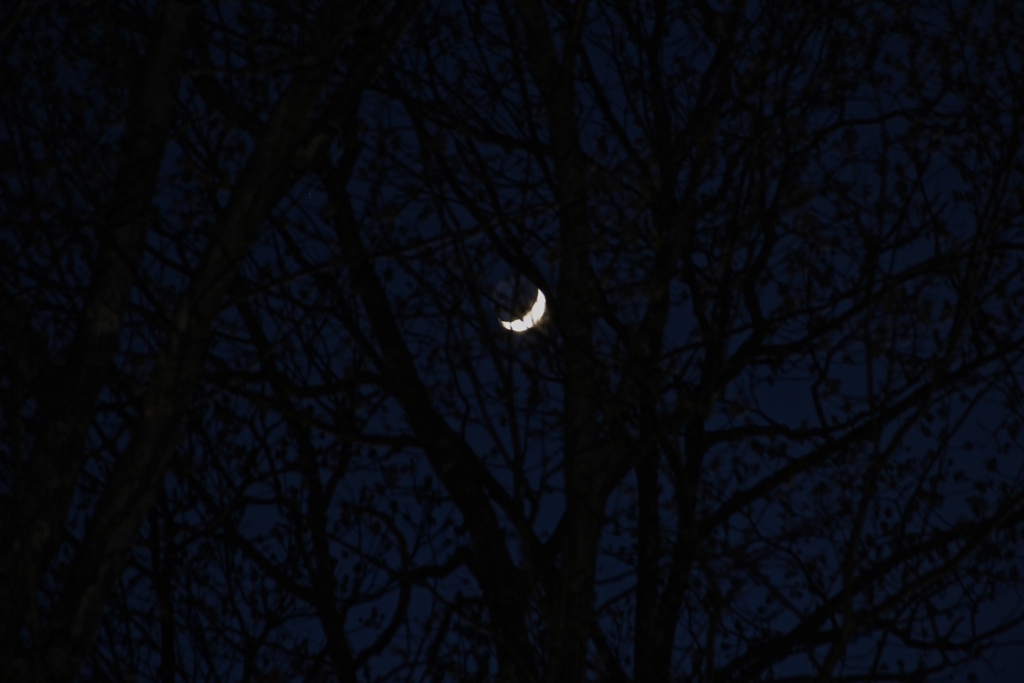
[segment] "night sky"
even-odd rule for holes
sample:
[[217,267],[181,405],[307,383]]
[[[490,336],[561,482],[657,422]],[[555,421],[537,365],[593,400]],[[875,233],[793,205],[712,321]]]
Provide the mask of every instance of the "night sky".
[[[966,525],[1003,505],[1015,519],[1024,500],[1020,431],[1024,220],[1024,14],[1012,3],[995,0],[970,13],[965,3],[833,3],[812,21],[789,3],[590,3],[573,61],[571,106],[541,86],[556,69],[524,26],[523,7],[544,7],[560,54],[581,3],[420,3],[411,15],[312,3],[199,3],[184,49],[166,131],[142,94],[162,64],[116,58],[156,50],[151,2],[104,4],[93,26],[72,5],[10,14],[2,87],[0,265],[9,313],[0,322],[3,357],[3,552],[15,558],[47,485],[23,463],[43,462],[59,390],[18,393],[24,326],[45,342],[49,387],[87,388],[86,370],[62,361],[91,350],[85,302],[103,275],[96,258],[133,219],[145,226],[137,270],[82,444],[81,471],[69,493],[65,533],[42,564],[41,627],[32,601],[0,626],[15,636],[0,658],[60,651],[62,596],[76,589],[100,520],[139,519],[79,680],[335,680],[326,661],[330,617],[358,658],[386,628],[410,581],[396,568],[438,565],[484,551],[470,543],[476,517],[497,519],[515,566],[527,565],[526,543],[498,499],[522,502],[521,517],[543,545],[554,534],[565,554],[567,409],[573,324],[591,320],[588,383],[602,408],[574,443],[590,444],[575,462],[621,447],[658,454],[659,592],[665,590],[685,498],[692,493],[700,541],[674,637],[678,653],[699,652],[714,610],[727,606],[713,654],[724,667],[756,632],[783,634],[865,567],[881,566],[896,542]],[[407,616],[359,681],[467,681],[445,670],[487,630],[478,577],[463,564],[440,579],[426,571],[409,594]],[[644,485],[631,467],[607,498],[592,591],[598,623],[630,677]],[[974,553],[937,602],[978,601],[980,609],[936,614],[924,638],[954,637],[1024,615],[1016,522]],[[1017,626],[987,658],[926,680],[1017,682],[1024,659],[1024,627]],[[150,199],[137,200],[125,150],[140,105],[156,133],[136,135],[158,148]],[[997,343],[1006,351],[922,402],[909,400],[937,368]],[[492,509],[461,513],[445,486],[460,480],[435,465],[466,446],[475,460],[465,473]],[[642,339],[662,258],[678,244],[682,255],[669,268],[664,330]],[[871,664],[885,610],[847,648],[835,680]],[[407,668],[428,622],[432,631],[448,626],[444,666]],[[498,314],[525,315],[540,288],[548,306],[533,330],[505,330]],[[893,644],[883,659],[892,674],[940,655]],[[812,669],[803,650],[771,667],[774,680],[795,680]],[[844,321],[770,362],[764,347],[810,336],[829,315]],[[866,520],[850,578],[838,570],[856,515]],[[961,345],[944,357],[965,297],[978,294]],[[772,477],[821,450],[830,458],[779,483]],[[694,479],[671,464],[708,445]],[[531,645],[543,642],[541,610],[529,609]],[[12,603],[32,570],[9,569]],[[496,680],[494,654],[477,666],[477,680]],[[176,417],[168,432],[147,428],[163,409]],[[1006,571],[995,594],[978,571]],[[581,221],[589,231],[586,246],[567,249]],[[122,499],[111,494],[132,475],[141,483]],[[750,361],[723,381],[732,366],[714,364],[719,357]],[[697,660],[678,655],[671,669],[688,673]],[[871,485],[878,495],[860,510],[858,493]],[[332,583],[310,568],[330,562]],[[207,343],[197,362],[186,348]],[[578,136],[563,145],[558,125]],[[642,33],[657,49],[629,41]],[[870,603],[857,592],[850,611]]]

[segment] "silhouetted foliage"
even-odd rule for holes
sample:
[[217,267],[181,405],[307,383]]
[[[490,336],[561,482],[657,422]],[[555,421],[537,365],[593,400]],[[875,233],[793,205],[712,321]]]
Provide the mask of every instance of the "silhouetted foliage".
[[[15,681],[609,681],[923,681],[962,673],[994,654],[1024,617],[1018,593],[1024,499],[1019,373],[1024,341],[1024,6],[1008,1],[669,2],[665,0],[298,2],[184,0],[81,3],[57,0],[0,9],[0,398],[0,678]],[[548,297],[541,325],[519,335],[497,324],[506,282],[532,283]]]

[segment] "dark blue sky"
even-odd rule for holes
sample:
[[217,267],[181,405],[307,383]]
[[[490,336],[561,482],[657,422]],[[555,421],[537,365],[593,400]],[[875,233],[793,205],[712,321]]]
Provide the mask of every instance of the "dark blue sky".
[[[501,328],[491,306],[495,285],[517,272],[496,246],[494,235],[513,246],[553,302],[561,275],[558,210],[554,209],[548,127],[532,81],[516,73],[496,12],[481,19],[496,35],[474,46],[473,7],[435,4],[471,30],[436,62],[436,83],[414,67],[412,40],[399,51],[400,86],[441,110],[450,105],[456,122],[413,118],[388,84],[368,93],[361,106],[363,156],[348,190],[368,250],[434,405],[512,498],[540,492],[523,510],[542,542],[554,531],[564,511],[561,340],[549,317],[535,330],[516,335]],[[680,229],[693,228],[692,283],[713,295],[732,265],[741,275],[773,220],[785,235],[755,293],[764,311],[782,311],[809,291],[850,288],[862,272],[903,273],[933,256],[940,239],[920,226],[944,221],[950,242],[974,235],[986,210],[971,171],[997,165],[983,139],[986,125],[1020,126],[1013,110],[979,123],[963,89],[948,93],[935,104],[936,119],[962,111],[974,137],[952,127],[915,131],[901,115],[882,125],[875,117],[933,96],[942,52],[895,34],[879,37],[879,65],[892,60],[888,87],[855,86],[842,114],[862,122],[823,144],[796,184],[807,200],[771,218],[758,210],[782,183],[772,175],[783,143],[765,141],[763,185],[744,175],[745,187],[714,197],[734,180],[745,135],[761,145],[749,121],[782,118],[800,145],[801,131],[829,126],[839,106],[780,114],[768,95],[684,146],[713,150],[689,214],[680,213]],[[694,572],[694,594],[734,590],[734,604],[747,629],[788,627],[818,599],[792,579],[794,567],[818,563],[835,576],[843,543],[842,500],[854,501],[866,469],[858,460],[898,442],[872,520],[875,533],[905,513],[908,525],[949,527],[997,498],[999,484],[1019,493],[1024,476],[1019,439],[1003,419],[1016,407],[1003,396],[1016,369],[991,365],[960,395],[943,396],[926,416],[907,411],[849,454],[745,507],[707,535],[711,551]],[[959,294],[952,278],[912,278],[864,320],[819,343],[826,370],[806,358],[739,374],[718,397],[704,426],[712,436],[745,426],[770,426],[776,433],[721,442],[709,451],[700,485],[699,517],[706,520],[724,502],[780,464],[828,443],[786,437],[806,425],[830,426],[889,399],[884,390],[921,380],[897,359],[934,352],[951,325],[940,311]],[[256,290],[233,300],[218,322],[219,340],[212,353],[247,378],[249,392],[268,388],[265,360],[254,353],[240,304],[251,303],[281,373],[308,386],[381,369],[356,339],[356,330],[371,337],[370,311],[352,295],[348,258],[326,210],[328,189],[309,176],[293,188],[241,271]],[[654,116],[638,93],[640,50],[614,41],[622,27],[600,2],[583,46],[606,101],[602,108],[582,69],[577,80],[579,143],[595,187],[588,210],[594,236],[592,266],[617,321],[629,328],[641,320],[656,247],[640,244],[652,233],[652,188],[638,165],[658,176],[659,142],[647,136]],[[460,519],[418,446],[368,443],[411,432],[402,409],[387,392],[364,387],[362,395],[296,399],[325,431],[341,431],[350,399],[370,435],[347,466],[330,512],[336,523],[358,502],[365,511],[330,540],[348,595],[368,594],[390,581],[380,566],[357,572],[354,548],[368,554],[358,564],[399,567],[403,548],[419,564],[441,563],[451,553]],[[200,461],[208,493],[239,503],[229,520],[283,566],[295,546],[282,505],[309,493],[297,468],[277,470],[295,459],[296,445],[281,414],[212,381],[181,449],[181,462]],[[152,291],[135,291],[136,317],[118,360],[145,379],[161,339],[141,313],[170,313],[230,195],[240,164],[222,160],[227,170],[204,213],[188,205],[200,192],[178,177],[188,135],[209,133],[199,126],[168,147],[158,205],[163,236],[153,229],[143,270]],[[613,637],[633,620],[622,599],[637,589],[631,571],[638,483],[631,472],[609,499],[595,597],[604,630]],[[679,269],[662,346],[660,412],[669,415],[701,380],[702,342],[692,291]],[[697,26],[679,23],[661,56],[681,137],[708,101],[695,85],[713,62],[710,47],[692,38]],[[217,582],[241,581],[246,597],[260,596],[264,570],[232,575],[222,546],[189,540],[190,584],[178,588],[223,617]],[[907,16],[910,25],[950,39],[949,55],[968,61],[994,27],[992,14],[978,13],[955,34],[937,4]],[[407,622],[414,632],[441,599],[478,590],[464,568],[437,584],[438,592],[414,589]],[[1024,614],[1022,598],[1010,590],[957,623],[938,617],[935,629],[984,628],[1004,616]],[[382,626],[362,629],[357,622],[383,610],[386,622],[398,602],[396,589],[350,611],[345,626],[356,653],[370,645]],[[188,509],[193,483],[176,471],[167,484],[182,529],[220,523],[201,500]],[[957,674],[997,683],[1019,682],[1020,650],[1009,647]],[[613,326],[600,319],[595,330],[596,350],[613,388],[620,379],[626,353]],[[338,474],[349,447],[336,434],[313,432],[323,480]],[[673,541],[680,483],[662,458],[661,513],[666,546]],[[676,636],[681,649],[707,634],[704,604],[685,605]],[[781,68],[765,93],[812,87],[822,75],[796,60],[791,73]],[[281,630],[319,644],[324,635],[314,614],[298,608]],[[401,670],[407,658],[390,650],[372,662],[376,675],[395,669],[393,680],[424,680],[427,672]],[[906,510],[905,500],[944,476],[943,497],[928,514]],[[155,609],[150,589],[132,567],[121,584],[144,614]],[[508,137],[503,142],[472,142],[457,124],[462,105],[469,125],[485,123]],[[451,179],[425,164],[424,133],[453,159]],[[883,348],[870,360],[854,335],[887,326]],[[751,332],[741,312],[725,350],[735,354]],[[805,333],[810,320],[794,317],[775,334],[782,341]],[[496,505],[514,561],[524,561],[512,524]],[[485,94],[474,79],[486,68],[506,82],[495,92]],[[930,145],[938,149],[922,176],[908,152]],[[900,311],[916,311],[928,299],[933,313],[900,330]],[[795,657],[773,669],[777,678],[808,671],[806,660]],[[214,416],[217,404],[253,419],[233,433],[230,419]],[[803,45],[808,60],[835,47],[821,35]],[[873,635],[852,644],[847,657],[871,659]],[[667,425],[666,448],[682,449],[684,424]],[[687,155],[675,188],[682,197],[696,165]],[[1021,75],[1021,55],[1009,51],[999,73]],[[893,669],[918,655],[906,647],[886,654]],[[435,249],[406,249],[447,235],[467,235]],[[238,130],[223,135],[247,155],[253,145]],[[948,592],[949,601],[980,586],[969,578]],[[99,416],[92,446],[102,451],[106,416]],[[756,59],[733,64],[737,73],[756,72]],[[916,58],[923,72],[904,73],[898,65]],[[896,247],[876,242],[900,234],[908,238]],[[751,2],[747,18],[756,18],[767,3]],[[256,620],[248,607],[235,606],[240,620]],[[1004,317],[996,296],[985,312]],[[894,550],[879,542],[866,559]],[[201,644],[182,642],[184,660]],[[1007,209],[1021,213],[1019,191]],[[1005,299],[1019,295],[1019,274]],[[291,605],[262,605],[270,615]],[[429,477],[435,500],[421,494]],[[988,479],[997,487],[979,492],[978,483]],[[844,182],[863,194],[842,195]],[[628,633],[620,655],[632,655]],[[1012,637],[1024,649],[1024,628]],[[94,463],[98,479],[109,461]],[[949,144],[959,135],[974,144]]]

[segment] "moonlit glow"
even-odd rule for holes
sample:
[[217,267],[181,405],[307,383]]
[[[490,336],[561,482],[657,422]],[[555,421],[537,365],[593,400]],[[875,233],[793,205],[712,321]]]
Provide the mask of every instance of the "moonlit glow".
[[499,320],[500,324],[506,329],[516,332],[523,332],[533,327],[539,323],[545,312],[546,308],[546,298],[543,293],[538,288],[537,298],[531,310],[522,318],[511,321]]

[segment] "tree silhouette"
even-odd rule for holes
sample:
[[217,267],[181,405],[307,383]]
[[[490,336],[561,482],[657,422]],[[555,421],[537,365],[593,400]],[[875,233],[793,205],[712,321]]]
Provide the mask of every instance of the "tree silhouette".
[[[18,4],[3,17],[2,233],[3,448],[0,452],[0,665],[6,680],[103,681],[920,681],[976,671],[1024,619],[1017,592],[1024,486],[1020,461],[1024,175],[1024,11],[1014,2],[664,2],[500,0],[490,3],[179,2]],[[547,296],[539,326],[518,334],[498,324],[504,282],[530,282]]]

